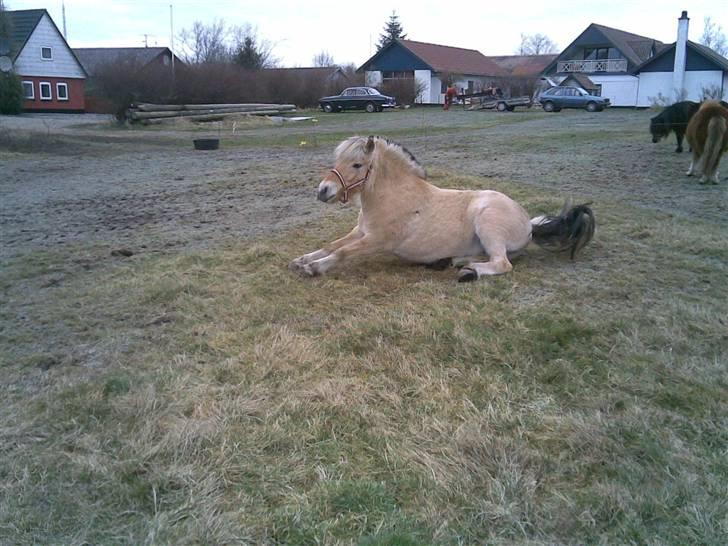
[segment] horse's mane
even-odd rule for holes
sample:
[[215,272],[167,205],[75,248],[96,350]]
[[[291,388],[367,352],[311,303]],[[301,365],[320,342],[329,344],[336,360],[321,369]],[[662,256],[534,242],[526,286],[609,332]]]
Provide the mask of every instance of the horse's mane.
[[366,146],[369,138],[374,138],[375,148],[378,144],[383,151],[391,153],[398,158],[415,174],[422,179],[426,179],[427,175],[424,167],[420,164],[412,153],[404,146],[396,142],[386,138],[378,136],[369,137],[353,136],[341,142],[337,147],[335,151],[335,160],[338,162],[345,158],[349,159],[362,158],[366,155]]

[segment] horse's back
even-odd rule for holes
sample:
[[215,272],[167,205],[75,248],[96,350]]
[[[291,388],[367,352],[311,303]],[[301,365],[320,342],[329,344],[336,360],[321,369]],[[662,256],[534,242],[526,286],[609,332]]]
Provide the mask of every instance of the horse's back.
[[687,129],[687,138],[689,143],[698,154],[702,154],[708,134],[708,127],[712,119],[723,119],[728,124],[728,108],[725,108],[719,101],[706,101],[692,118]]

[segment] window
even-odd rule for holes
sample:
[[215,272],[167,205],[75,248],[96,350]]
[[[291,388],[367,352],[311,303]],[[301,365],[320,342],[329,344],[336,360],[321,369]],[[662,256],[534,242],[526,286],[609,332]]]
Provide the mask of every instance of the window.
[[34,89],[34,85],[32,81],[23,81],[22,84],[24,98],[27,100],[34,100],[35,98]]
[[591,94],[592,94],[596,96],[601,96],[602,90],[602,85],[600,84],[594,84],[596,85],[596,89],[594,91],[593,89]]
[[66,83],[61,82],[56,84],[57,94],[56,92],[57,100],[62,101],[69,101],[68,91],[68,87]]
[[52,54],[52,48],[50,47],[41,47],[41,59],[46,60],[51,60],[53,59]]
[[356,94],[356,90],[352,88],[350,89],[345,90],[344,95],[347,96],[353,96]]
[[40,88],[40,96],[41,100],[52,100],[52,93],[51,86],[50,82],[40,82],[39,86]]

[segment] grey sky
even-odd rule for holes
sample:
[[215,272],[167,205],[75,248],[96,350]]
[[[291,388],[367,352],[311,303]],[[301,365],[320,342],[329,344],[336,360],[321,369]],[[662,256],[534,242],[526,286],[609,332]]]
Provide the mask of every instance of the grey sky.
[[[219,17],[229,25],[251,24],[258,29],[259,36],[274,44],[274,54],[284,66],[308,66],[316,53],[325,50],[332,54],[336,62],[360,65],[374,52],[377,39],[392,10],[396,10],[409,39],[480,50],[485,55],[510,54],[518,47],[521,33],[545,33],[563,49],[592,21],[668,42],[675,41],[677,19],[682,10],[688,10],[690,19],[690,39],[697,40],[702,33],[704,16],[709,15],[728,32],[728,2],[724,0],[641,0],[630,2],[610,0],[561,0],[557,2],[501,0],[465,3],[430,0],[385,3],[377,2],[349,2],[345,0],[313,0],[302,2],[288,0],[248,1],[217,0],[203,1],[179,0],[65,0],[68,36],[71,47],[116,46],[143,46],[146,33],[149,45],[170,45],[170,2],[174,7],[175,35],[198,19],[208,23]],[[8,9],[46,8],[62,29],[61,0],[4,0]],[[350,10],[352,5],[389,5],[389,8]]]

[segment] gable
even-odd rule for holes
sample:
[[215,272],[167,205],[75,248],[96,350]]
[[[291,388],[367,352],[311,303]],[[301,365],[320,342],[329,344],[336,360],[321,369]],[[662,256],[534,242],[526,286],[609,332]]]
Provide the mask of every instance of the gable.
[[[686,71],[728,71],[728,60],[721,57],[716,53],[709,49],[694,43],[688,41],[686,56]],[[666,47],[666,48],[657,55],[636,69],[635,73],[644,72],[671,72],[674,70],[675,52],[675,44]]]
[[433,67],[425,62],[397,41],[395,41],[376,54],[357,70],[378,71],[399,71],[422,70],[433,70]]
[[[21,49],[16,55],[14,65],[14,71],[22,76],[81,78],[87,77],[84,70],[49,16],[45,11]],[[41,50],[45,47],[50,47],[52,51],[52,60],[41,59]]]

